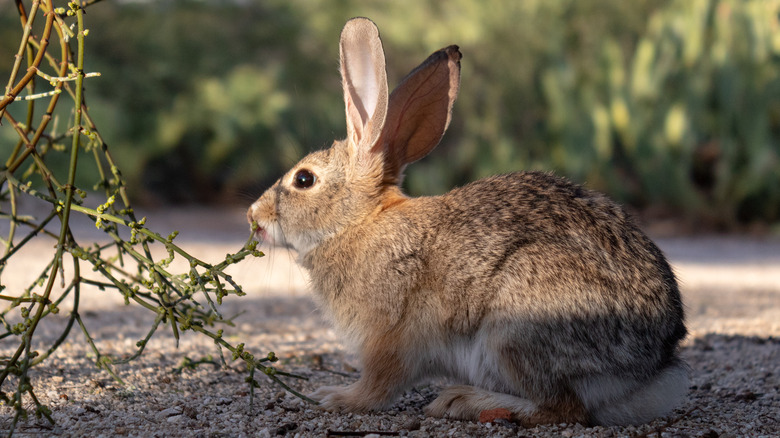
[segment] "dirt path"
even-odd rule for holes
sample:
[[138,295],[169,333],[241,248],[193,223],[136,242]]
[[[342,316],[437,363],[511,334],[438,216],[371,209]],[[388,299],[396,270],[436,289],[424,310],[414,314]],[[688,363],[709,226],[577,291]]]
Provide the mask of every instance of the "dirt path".
[[[418,436],[647,436],[659,431],[665,436],[780,436],[780,238],[699,237],[659,239],[682,284],[690,331],[683,353],[693,369],[693,387],[687,402],[670,417],[640,427],[586,428],[579,425],[551,425],[521,431],[509,424],[482,424],[426,418],[420,409],[436,395],[442,381],[412,389],[387,413],[363,415],[322,413],[262,379],[251,407],[245,369],[236,361],[227,370],[207,364],[181,372],[173,371],[185,356],[196,360],[219,353],[211,340],[185,333],[177,350],[169,332],[155,335],[141,359],[116,368],[128,386],[118,386],[106,373],[98,370],[79,330],[74,329],[69,339],[50,361],[35,369],[31,380],[43,402],[51,407],[57,426],[32,418],[17,426],[17,436],[34,435],[75,436],[326,436],[329,432],[376,432]],[[324,384],[346,384],[358,378],[357,364],[319,316],[305,289],[305,281],[287,253],[277,251],[262,259],[248,261],[230,269],[249,295],[225,302],[223,313],[243,312],[225,332],[232,342],[242,342],[256,355],[273,350],[281,359],[280,368],[307,376],[309,381],[291,383],[305,393]],[[241,247],[247,235],[242,210],[198,210],[149,213],[149,227],[162,233],[181,230],[180,245],[203,259],[215,261]],[[79,310],[102,351],[119,355],[133,351],[155,317],[146,310],[124,306],[118,294],[87,290]],[[12,278],[6,270],[2,282],[11,290],[24,286],[39,273],[52,244],[34,244],[17,259]],[[59,334],[64,315],[45,323],[35,335],[43,341]],[[76,228],[79,240],[101,238],[90,223]],[[5,405],[0,408],[0,431],[7,430],[13,412]],[[4,338],[0,343],[0,356],[8,355],[18,343]]]

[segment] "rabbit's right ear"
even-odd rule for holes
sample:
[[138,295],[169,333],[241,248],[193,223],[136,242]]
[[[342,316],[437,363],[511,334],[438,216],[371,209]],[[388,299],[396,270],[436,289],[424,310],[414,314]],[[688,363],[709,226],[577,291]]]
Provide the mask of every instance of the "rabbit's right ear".
[[369,159],[361,155],[368,154],[382,132],[387,110],[388,91],[384,52],[377,27],[371,20],[364,18],[354,18],[347,22],[340,36],[340,64],[347,123],[347,142],[352,156],[360,162]]

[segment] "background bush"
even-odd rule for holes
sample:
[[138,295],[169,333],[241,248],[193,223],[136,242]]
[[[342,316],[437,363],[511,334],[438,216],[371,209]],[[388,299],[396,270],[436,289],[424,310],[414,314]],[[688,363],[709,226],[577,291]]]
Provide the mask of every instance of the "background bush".
[[[709,225],[730,226],[743,222],[780,220],[780,3],[776,0],[537,0],[493,2],[419,0],[415,2],[274,0],[266,1],[203,1],[107,2],[89,10],[91,26],[87,71],[100,71],[104,77],[89,81],[92,113],[136,191],[132,195],[141,202],[248,202],[305,153],[344,135],[344,119],[338,72],[338,34],[346,19],[360,14],[376,20],[385,43],[391,87],[430,52],[449,44],[459,44],[464,55],[462,87],[450,130],[437,152],[409,168],[406,186],[412,194],[432,194],[492,173],[523,169],[553,170],[641,209],[660,210]],[[11,12],[0,15],[0,52],[14,54],[16,41],[5,29],[19,19]],[[11,68],[12,56],[0,56],[0,77]]]

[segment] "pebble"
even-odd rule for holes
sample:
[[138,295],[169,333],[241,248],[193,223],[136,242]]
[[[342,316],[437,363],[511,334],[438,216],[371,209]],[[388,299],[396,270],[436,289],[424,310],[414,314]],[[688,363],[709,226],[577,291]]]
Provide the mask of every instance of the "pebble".
[[182,414],[182,408],[178,406],[174,406],[163,410],[159,412],[159,416],[166,417],[177,416]]

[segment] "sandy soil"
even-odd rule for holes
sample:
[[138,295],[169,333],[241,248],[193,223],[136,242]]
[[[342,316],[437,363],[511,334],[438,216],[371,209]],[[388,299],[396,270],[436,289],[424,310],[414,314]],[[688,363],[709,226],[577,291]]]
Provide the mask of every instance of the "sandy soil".
[[[705,236],[657,239],[658,244],[669,256],[682,285],[690,332],[682,353],[693,369],[693,383],[688,400],[669,417],[638,427],[587,428],[580,425],[551,425],[522,430],[509,423],[476,423],[426,418],[421,407],[433,399],[444,382],[422,385],[407,392],[388,412],[361,415],[325,413],[285,392],[261,376],[256,378],[261,385],[251,402],[246,370],[240,362],[230,362],[227,368],[205,363],[192,370],[175,370],[185,356],[194,360],[219,356],[212,341],[185,331],[177,350],[169,331],[160,331],[151,341],[141,359],[115,368],[127,385],[121,386],[94,366],[94,357],[77,327],[55,355],[33,371],[32,382],[42,402],[51,408],[57,425],[33,417],[17,425],[16,436],[188,436],[201,437],[266,436],[614,436],[780,436],[780,238]],[[287,380],[304,394],[324,384],[344,384],[357,380],[359,365],[321,318],[306,291],[306,281],[288,253],[278,250],[261,259],[249,260],[231,268],[233,276],[248,291],[247,297],[225,300],[223,314],[241,313],[234,327],[225,327],[226,338],[246,344],[246,349],[259,356],[273,350],[281,359],[278,368],[305,375],[308,381]],[[237,209],[148,211],[148,227],[159,232],[182,231],[178,243],[188,251],[208,261],[219,261],[226,253],[238,251],[248,234],[243,211]],[[136,306],[125,306],[118,293],[86,290],[79,311],[101,351],[119,356],[133,352],[135,343],[144,336],[155,316]],[[53,244],[36,241],[16,257],[1,279],[9,292],[24,287],[42,270]],[[47,319],[36,333],[36,341],[42,344],[58,335],[69,309],[65,304],[60,315]],[[75,232],[80,242],[105,239],[89,223],[78,224]],[[8,432],[12,410],[3,405],[0,409],[0,432]],[[1,339],[0,356],[7,356],[19,343],[14,339]]]

